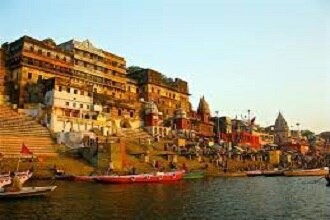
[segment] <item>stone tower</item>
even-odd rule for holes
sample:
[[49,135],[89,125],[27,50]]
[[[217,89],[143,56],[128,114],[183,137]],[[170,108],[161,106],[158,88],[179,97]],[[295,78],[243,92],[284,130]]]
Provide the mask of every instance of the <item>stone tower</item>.
[[287,123],[285,119],[281,113],[280,111],[279,114],[275,122],[274,129],[274,140],[275,144],[281,145],[287,143],[288,143],[289,132],[289,128]]
[[205,123],[209,122],[210,118],[210,109],[208,104],[205,100],[204,95],[200,100],[199,105],[197,111],[197,113],[200,117],[202,121],[203,122],[207,122]]

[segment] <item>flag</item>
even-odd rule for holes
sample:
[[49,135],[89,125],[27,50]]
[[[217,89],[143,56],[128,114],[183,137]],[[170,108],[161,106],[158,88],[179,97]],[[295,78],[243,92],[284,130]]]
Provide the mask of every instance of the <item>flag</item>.
[[23,142],[22,147],[20,153],[23,154],[32,154],[32,153],[24,143]]

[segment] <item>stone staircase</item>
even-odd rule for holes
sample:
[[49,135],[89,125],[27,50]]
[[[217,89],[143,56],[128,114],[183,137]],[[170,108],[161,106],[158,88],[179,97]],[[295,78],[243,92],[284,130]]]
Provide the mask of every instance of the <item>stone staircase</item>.
[[12,158],[19,157],[21,148],[23,143],[25,144],[34,155],[45,156],[51,157],[52,156],[57,156],[54,145],[49,132],[48,129],[39,124],[34,120],[30,117],[23,114],[20,114],[14,110],[7,104],[0,104],[0,152],[7,158]]
[[137,141],[139,140],[144,141],[148,140],[148,139],[152,138],[150,134],[149,134],[145,131],[142,129],[140,129],[122,128],[120,133],[120,137],[126,139]]

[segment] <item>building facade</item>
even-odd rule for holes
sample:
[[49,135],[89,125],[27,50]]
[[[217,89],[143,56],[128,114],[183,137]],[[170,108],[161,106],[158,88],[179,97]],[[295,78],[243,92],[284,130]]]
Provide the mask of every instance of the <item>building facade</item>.
[[175,112],[177,108],[181,108],[188,113],[191,109],[191,105],[189,101],[189,96],[188,83],[178,78],[173,79],[165,77],[164,75],[154,70],[150,69],[139,69],[129,73],[128,77],[135,80],[138,84],[139,88],[139,97],[148,102],[153,102],[157,105],[158,109],[163,115],[164,119],[173,118]]
[[[175,110],[180,108],[188,113],[192,110],[189,98],[188,82],[178,79],[167,78],[162,74],[153,70],[140,68],[136,71],[127,73],[126,62],[124,58],[96,47],[88,40],[83,41],[71,40],[57,45],[53,39],[38,40],[28,36],[24,36],[15,41],[2,44],[0,52],[0,76],[3,75],[4,87],[13,105],[29,113],[34,112],[32,116],[41,115],[45,124],[54,132],[67,131],[88,131],[97,127],[105,135],[114,134],[122,128],[139,128],[145,125],[151,127],[156,126],[157,132],[154,127],[151,133],[166,136],[171,128]],[[157,124],[150,125],[151,118],[145,114],[148,112],[145,102],[152,102],[158,107]]]

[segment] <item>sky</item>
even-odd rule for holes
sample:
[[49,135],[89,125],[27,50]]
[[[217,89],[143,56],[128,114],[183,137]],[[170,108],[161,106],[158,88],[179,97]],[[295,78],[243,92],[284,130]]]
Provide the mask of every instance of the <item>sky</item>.
[[200,98],[203,94],[210,105],[213,115],[217,110],[221,116],[244,117],[250,108],[252,117],[256,116],[256,122],[263,126],[273,124],[280,110],[292,129],[297,129],[300,123],[299,129],[310,129],[316,132],[330,130],[330,2],[326,0],[248,0],[206,0],[202,1],[186,0],[156,0],[117,0],[72,1],[66,0],[1,0],[0,5],[0,43],[14,41],[25,34],[41,40],[49,37],[59,43],[73,39],[83,40],[89,39],[95,46],[125,57],[128,66],[134,65],[157,70],[170,77],[177,77],[188,81],[192,104],[195,109]]

